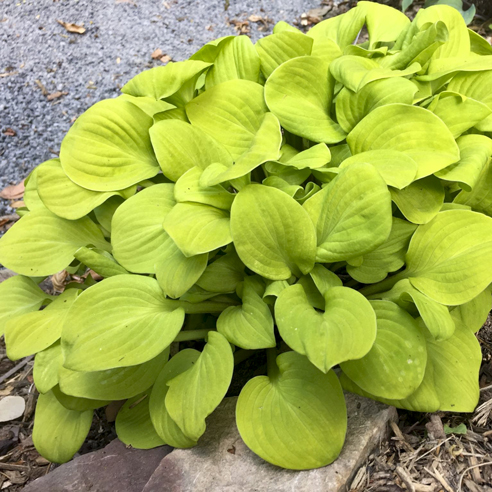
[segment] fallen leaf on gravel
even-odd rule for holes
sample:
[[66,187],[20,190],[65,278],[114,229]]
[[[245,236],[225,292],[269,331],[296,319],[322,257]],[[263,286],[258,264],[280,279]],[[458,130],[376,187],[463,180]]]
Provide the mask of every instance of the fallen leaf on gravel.
[[258,22],[262,22],[263,20],[263,18],[261,16],[257,15],[250,15],[248,19],[250,21],[255,23]]
[[3,133],[4,135],[9,136],[15,136],[17,135],[16,131],[11,128],[8,128],[3,131]]
[[76,24],[72,23],[68,23],[60,20],[57,20],[58,23],[63,26],[66,30],[67,31],[71,33],[83,34],[87,31],[86,30],[81,24],[80,26]]
[[48,95],[47,98],[48,102],[49,101],[56,99],[60,97],[68,94],[68,92],[65,92],[57,91],[53,93]]
[[15,209],[16,208],[26,207],[25,206],[25,202],[22,200],[17,200],[19,201],[14,201],[10,203],[10,207]]
[[22,198],[24,194],[25,188],[23,179],[19,184],[13,185],[8,186],[1,191],[0,192],[0,198],[11,200],[16,200]]
[[160,61],[164,64],[166,64],[172,60],[172,58],[168,55],[163,55],[160,59]]
[[37,86],[41,89],[42,95],[47,96],[48,94],[48,92],[45,87],[41,82],[40,80],[36,79],[35,82]]
[[232,19],[228,21],[229,25],[231,24],[234,25],[234,29],[240,34],[249,34],[251,29],[250,28],[249,21],[245,20]]
[[0,77],[6,77],[18,74],[18,73],[16,70],[15,72],[10,72],[2,73],[1,72]]
[[160,59],[163,54],[162,50],[158,48],[152,52],[151,57],[154,59]]
[[23,415],[25,408],[25,401],[23,397],[17,396],[8,396],[0,400],[0,422],[5,422],[17,419]]
[[[10,215],[0,216],[0,231],[5,231],[9,229],[20,217],[16,214],[12,214]],[[0,283],[1,281],[1,276],[0,278]]]

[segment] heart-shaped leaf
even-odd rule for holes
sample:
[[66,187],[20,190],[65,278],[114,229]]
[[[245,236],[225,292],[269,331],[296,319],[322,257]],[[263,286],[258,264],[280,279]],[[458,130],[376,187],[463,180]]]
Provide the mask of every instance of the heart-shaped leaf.
[[279,331],[284,341],[295,351],[306,356],[317,368],[326,373],[338,363],[352,359],[359,359],[368,353],[372,346],[376,337],[376,317],[370,303],[358,291],[345,287],[335,287],[328,289],[324,295],[325,305],[322,314],[312,307],[302,286],[297,284],[287,288],[280,293],[275,305],[275,317]]
[[344,442],[347,425],[347,415],[343,393],[338,380],[333,371],[324,374],[317,369],[304,357],[294,352],[286,352],[277,357],[278,370],[268,376],[259,376],[252,379],[243,387],[237,403],[236,414],[237,424],[241,437],[249,448],[263,459],[275,465],[285,468],[300,470],[322,467],[332,462],[338,457]]
[[459,323],[471,330],[474,333],[480,330],[486,321],[492,308],[492,296],[489,290],[487,289],[470,301],[451,310],[451,317]]
[[156,175],[159,169],[151,144],[148,131],[153,123],[152,118],[130,102],[117,98],[100,101],[79,116],[63,140],[60,152],[61,165],[67,176],[79,186],[96,191],[111,191],[123,189]]
[[254,184],[248,186],[239,192],[232,206],[231,213],[231,232],[238,255],[246,266],[263,277],[273,280],[282,280],[290,278],[292,274],[308,273],[314,267],[315,253],[315,230],[306,213],[296,201],[281,191],[267,186]]
[[111,254],[101,250],[90,249],[86,247],[81,247],[74,253],[74,257],[82,263],[100,275],[104,278],[124,274],[128,274],[128,271],[126,270],[115,261]]
[[60,341],[58,341],[46,349],[36,354],[34,362],[33,373],[33,377],[36,388],[39,393],[46,393],[59,383],[58,373],[63,363],[63,358]]
[[[490,187],[492,182],[492,166],[490,158],[487,158],[487,161],[477,178],[477,182],[472,191],[461,191],[456,197],[453,202],[456,204],[468,206],[474,210],[480,212],[489,216],[492,215],[492,196]],[[474,148],[473,154],[475,162],[480,158],[480,147],[478,146]],[[472,135],[476,137],[480,135]],[[483,152],[481,157],[484,157]]]

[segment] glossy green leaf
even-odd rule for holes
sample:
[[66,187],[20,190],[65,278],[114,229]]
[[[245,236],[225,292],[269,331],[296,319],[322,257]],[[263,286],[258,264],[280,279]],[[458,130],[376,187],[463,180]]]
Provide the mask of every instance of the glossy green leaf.
[[342,88],[336,99],[336,108],[337,120],[344,131],[349,132],[368,114],[376,108],[388,104],[395,103],[412,104],[414,96],[418,89],[411,81],[401,77],[397,77],[373,81],[365,85],[358,92],[354,92],[346,87]]
[[371,304],[377,316],[377,333],[375,342],[370,351],[361,359],[341,363],[342,369],[347,376],[365,391],[382,398],[401,399],[413,393],[420,385],[424,377],[427,358],[425,336],[413,318],[403,309],[390,301],[372,301]]
[[384,182],[375,168],[368,164],[354,164],[341,170],[340,174],[326,187],[304,203],[303,207],[308,213],[316,228],[318,245],[317,250],[317,262],[332,262],[345,260],[363,255],[375,249],[383,243],[390,234],[391,226],[391,204],[390,195]]
[[110,246],[104,239],[100,229],[87,217],[72,221],[58,217],[46,209],[40,209],[29,213],[20,219],[3,237],[0,242],[0,263],[20,274],[30,276],[46,276],[59,272],[65,268],[73,261],[75,252],[82,246],[92,245],[103,250],[108,250]]
[[394,287],[389,291],[380,295],[385,299],[387,299],[399,305],[403,308],[411,311],[410,302],[414,304],[420,315],[424,324],[430,333],[433,339],[439,341],[447,339],[454,334],[455,324],[447,307],[434,301],[414,288],[408,279],[403,279],[396,283]]
[[396,150],[404,153],[416,161],[419,167],[416,178],[418,179],[434,173],[459,160],[459,149],[451,133],[443,121],[431,112],[421,107],[399,104],[389,104],[375,109],[360,122],[347,137],[347,142],[353,155],[364,151],[383,149]]
[[75,220],[83,217],[112,196],[117,195],[123,198],[128,198],[134,194],[136,190],[135,185],[122,191],[111,191],[101,192],[89,190],[78,185],[68,178],[61,166],[59,159],[52,159],[39,166],[37,172],[37,189],[40,197],[46,207],[57,216],[71,220]]
[[433,176],[430,176],[416,181],[402,189],[390,188],[391,198],[406,219],[415,224],[423,224],[427,223],[434,218],[441,209],[445,196],[443,187],[439,180]]
[[403,70],[392,70],[388,68],[381,67],[375,60],[352,55],[346,55],[333,61],[330,65],[330,72],[334,78],[348,89],[354,92],[358,92],[368,84],[374,81],[395,77],[402,77],[412,75],[422,69],[419,63],[415,63]]
[[126,445],[138,449],[149,449],[166,444],[158,435],[151,421],[149,407],[149,395],[146,393],[136,396],[128,400],[119,411],[116,418],[115,427],[118,438]]
[[376,168],[387,185],[400,189],[407,187],[414,180],[418,170],[418,165],[412,158],[402,152],[384,149],[368,151],[357,154],[346,159],[339,166],[341,169],[355,163],[365,163],[370,164]]
[[376,337],[376,318],[369,302],[358,291],[345,287],[334,287],[326,291],[324,295],[325,305],[322,314],[312,307],[301,285],[296,284],[287,288],[281,292],[275,305],[275,316],[280,334],[285,342],[295,351],[306,356],[317,368],[326,373],[333,367],[341,362],[352,359],[359,359],[368,353]]
[[216,332],[209,332],[207,344],[193,367],[175,377],[168,382],[169,389],[165,398],[165,405],[170,416],[188,438],[197,441],[206,429],[205,418],[217,407],[224,397],[229,387],[232,377],[234,365],[232,350],[225,337]]
[[293,274],[307,273],[313,268],[315,259],[315,231],[313,226],[310,222],[307,214],[298,203],[280,190],[262,185],[249,185],[239,192],[232,206],[231,213],[231,231],[237,253],[246,266],[263,277],[273,280],[281,280],[288,279]]
[[211,206],[198,203],[177,203],[165,217],[163,225],[165,231],[172,239],[186,257],[190,257],[208,252],[226,245],[232,242],[229,213]]
[[3,334],[6,325],[11,319],[37,310],[52,297],[40,289],[32,279],[25,277],[16,275],[0,283],[0,333]]
[[110,254],[101,250],[90,249],[86,247],[79,248],[74,254],[74,257],[89,268],[105,278],[117,275],[128,274],[128,271],[118,264]]
[[66,409],[57,399],[52,391],[39,395],[37,401],[32,438],[38,452],[47,459],[55,463],[64,463],[70,460],[83,444],[91,427],[93,412],[92,410],[81,412]]
[[120,275],[108,278],[84,291],[76,300],[65,319],[62,337],[62,345],[65,356],[65,368],[81,371],[97,371],[140,364],[153,358],[169,346],[181,328],[184,320],[184,311],[180,302],[166,299],[155,279],[133,275]]
[[123,189],[156,175],[159,169],[151,144],[148,131],[153,123],[153,119],[131,103],[117,98],[100,101],[90,108],[78,118],[65,137],[62,142],[60,153],[61,166],[68,177],[79,186],[96,191],[111,191]]
[[260,84],[245,80],[238,79],[222,83],[202,93],[186,106],[186,111],[192,125],[202,130],[223,145],[235,160],[250,148],[252,142],[264,118],[267,108],[264,101],[263,88]]
[[452,306],[466,303],[478,295],[492,280],[492,219],[481,214],[464,210],[451,210],[439,213],[430,223],[418,227],[411,240],[406,260],[407,264],[405,275],[418,290],[439,303]]
[[63,361],[61,346],[60,342],[56,342],[51,346],[42,351],[37,353],[34,360],[33,374],[33,378],[36,388],[39,393],[46,393],[58,384],[59,379],[58,374],[59,370],[62,365]]
[[[84,372],[72,371],[64,367],[60,367],[59,378],[60,389],[66,394],[82,398],[117,400],[121,400],[133,397],[150,388],[167,362],[169,355],[169,349],[166,349],[154,358],[142,364],[132,366],[92,372]],[[42,351],[36,358],[43,353]]]
[[217,321],[217,328],[218,332],[225,336],[228,341],[233,344],[244,349],[252,350],[264,348],[275,347],[276,343],[274,331],[274,322],[270,309],[253,287],[251,277],[244,278],[244,285],[242,295],[242,305],[230,307],[223,311],[220,315]]
[[[281,157],[279,162],[284,166],[293,167],[299,170],[308,169],[317,169],[324,166],[331,161],[331,153],[329,147],[322,143],[320,143],[311,147],[288,158],[284,153]],[[283,150],[285,152],[284,147]]]
[[234,249],[222,256],[214,260],[205,270],[201,276],[197,281],[197,285],[207,291],[221,293],[226,293],[235,292],[237,286],[243,279],[245,274],[244,271],[245,267],[239,258]]
[[322,467],[332,462],[338,457],[344,442],[347,425],[347,415],[344,398],[338,379],[333,371],[324,374],[313,366],[306,358],[294,352],[286,352],[277,357],[278,371],[268,376],[259,376],[252,379],[244,386],[238,399],[236,411],[237,426],[242,439],[251,450],[269,463],[285,468],[302,470]]
[[384,279],[388,273],[396,271],[404,265],[406,253],[410,239],[417,226],[406,221],[392,217],[392,229],[386,241],[382,243],[379,247],[363,256],[363,260],[360,266],[347,265],[347,273],[356,280],[362,283],[376,283]]
[[297,31],[283,31],[263,38],[258,41],[255,46],[260,58],[261,66],[261,70],[265,78],[268,78],[275,69],[284,62],[296,57],[310,55],[313,47],[313,39]]
[[179,120],[169,119],[154,124],[150,130],[150,137],[160,166],[165,176],[176,182],[185,172],[195,167],[204,169],[211,164],[217,162],[227,165],[232,164],[232,158],[225,148],[201,129]]
[[58,386],[53,387],[52,392],[58,400],[66,409],[80,412],[84,412],[88,410],[94,410],[105,406],[109,404],[110,402],[106,400],[95,400],[84,398],[79,398],[64,394]]
[[220,45],[220,49],[214,61],[213,65],[207,73],[205,87],[207,90],[219,84],[230,80],[241,79],[257,82],[259,81],[260,67],[260,58],[248,36],[235,36],[225,40]]
[[456,322],[461,324],[469,329],[474,333],[479,331],[487,320],[489,314],[492,308],[492,296],[490,291],[487,289],[470,301],[451,310],[451,316]]
[[188,60],[183,62],[173,63],[153,68],[140,73],[123,86],[122,92],[133,96],[146,97],[152,98],[156,100],[168,98],[183,89],[189,93],[193,94],[198,76],[206,70],[212,64],[196,60]]
[[7,348],[7,354],[10,359],[15,360],[37,353],[49,347],[60,338],[65,317],[68,311],[81,291],[76,289],[68,289],[59,296],[44,309],[23,314],[10,319],[5,326],[5,340]]
[[[488,181],[488,170],[487,165],[492,155],[492,140],[484,135],[464,135],[456,140],[460,150],[460,161],[436,173],[437,177],[444,180],[458,182],[461,188],[467,192],[472,191],[477,185],[480,189],[477,194],[463,193],[463,195],[455,199],[456,203],[472,205],[484,202],[484,198],[488,192],[488,184],[482,185]],[[471,203],[467,203],[472,196]]]
[[193,349],[184,349],[177,353],[163,369],[159,375],[152,389],[149,404],[150,416],[154,427],[158,435],[168,444],[174,447],[181,448],[188,448],[196,445],[196,441],[187,437],[170,416],[165,404],[166,396],[169,390],[168,382],[180,374],[191,369],[200,357],[200,352]]
[[303,56],[289,60],[277,68],[268,79],[265,86],[265,99],[269,108],[278,118],[282,126],[288,131],[316,142],[331,143],[337,143],[345,138],[345,134],[340,126],[331,118],[329,109],[332,102],[334,87],[334,81],[329,72],[329,63],[319,57]]

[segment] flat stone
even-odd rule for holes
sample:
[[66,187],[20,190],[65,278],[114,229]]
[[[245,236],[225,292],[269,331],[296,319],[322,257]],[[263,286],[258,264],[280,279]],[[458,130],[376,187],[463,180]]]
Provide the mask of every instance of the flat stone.
[[346,442],[339,458],[332,464],[324,468],[298,472],[279,468],[264,461],[249,450],[240,437],[235,422],[235,410],[237,398],[227,398],[207,420],[207,431],[194,449],[176,449],[164,458],[144,488],[142,492],[265,492],[295,490],[299,492],[306,491],[341,492],[347,490],[357,471],[381,440],[388,436],[388,422],[397,420],[397,409],[347,393],[346,398],[349,418]]
[[128,448],[120,441],[116,439],[103,449],[77,457],[72,461],[60,466],[47,475],[32,482],[24,488],[24,492],[81,492],[85,491],[96,492],[141,492],[143,488],[160,462],[173,449],[168,446],[163,446],[149,450],[140,450]]

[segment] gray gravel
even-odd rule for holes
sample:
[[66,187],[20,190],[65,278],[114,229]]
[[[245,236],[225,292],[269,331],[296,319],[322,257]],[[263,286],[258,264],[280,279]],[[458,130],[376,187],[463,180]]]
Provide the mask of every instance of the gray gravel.
[[[61,141],[73,119],[99,100],[116,96],[124,83],[142,70],[161,64],[151,59],[151,54],[157,47],[177,61],[185,59],[207,42],[218,37],[235,33],[234,26],[228,23],[228,19],[246,20],[252,14],[267,16],[276,22],[282,20],[292,23],[305,11],[319,6],[321,0],[232,0],[225,11],[225,0],[93,0],[58,1],[54,0],[0,0],[0,190],[9,184],[20,182],[35,165],[55,156],[59,149]],[[71,23],[83,24],[87,31],[83,35],[67,33],[56,19]],[[44,86],[49,95],[59,90],[68,94],[52,101],[47,100],[36,80]],[[251,39],[256,40],[269,32],[257,30],[261,24],[251,23]],[[6,202],[0,201],[0,216],[9,211]],[[9,127],[17,133],[14,137],[3,134]]]

